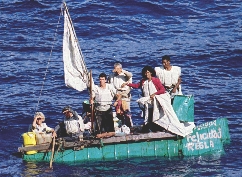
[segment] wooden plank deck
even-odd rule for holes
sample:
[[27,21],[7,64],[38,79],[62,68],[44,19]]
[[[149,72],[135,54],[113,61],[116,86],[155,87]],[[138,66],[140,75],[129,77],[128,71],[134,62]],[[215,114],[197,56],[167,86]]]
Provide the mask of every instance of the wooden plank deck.
[[[122,136],[116,136],[100,138],[78,141],[65,141],[61,138],[56,140],[56,146],[60,145],[60,142],[63,148],[68,148],[85,146],[83,147],[100,146],[101,146],[105,144],[116,144],[132,142],[145,141],[155,140],[159,139],[163,140],[164,139],[177,139],[177,135],[172,134],[167,132],[152,132],[148,133],[145,133],[133,134]],[[51,143],[47,143],[45,144],[41,144],[32,146],[20,147],[18,148],[18,152],[22,152],[23,153],[27,151],[31,151],[33,150],[40,151],[47,150],[47,151],[51,149]]]

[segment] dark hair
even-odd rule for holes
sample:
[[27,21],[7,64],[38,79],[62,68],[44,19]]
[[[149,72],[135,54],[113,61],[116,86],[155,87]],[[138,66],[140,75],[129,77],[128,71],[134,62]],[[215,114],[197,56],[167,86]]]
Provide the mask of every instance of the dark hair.
[[66,106],[62,109],[62,113],[66,112],[64,111],[69,111],[73,113],[74,112],[70,106],[68,106],[70,105]]
[[101,73],[99,76],[99,79],[101,77],[105,77],[105,79],[107,79],[107,75],[105,73]]
[[151,66],[145,66],[142,70],[142,77],[145,78],[146,78],[146,74],[145,76],[146,71],[149,71],[150,72],[152,77],[155,77],[156,76],[155,71]]
[[69,106],[65,106],[62,110],[62,114],[63,113],[68,110],[70,112],[73,114],[73,119],[78,120],[79,120],[77,112],[72,109],[71,106],[67,105]]
[[166,55],[162,56],[162,61],[166,60],[169,61],[170,61],[170,56]]

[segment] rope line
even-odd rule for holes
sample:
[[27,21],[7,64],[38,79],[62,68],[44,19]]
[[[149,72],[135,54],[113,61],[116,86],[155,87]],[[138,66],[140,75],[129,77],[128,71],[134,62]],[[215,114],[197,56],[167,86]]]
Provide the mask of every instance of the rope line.
[[40,98],[42,95],[43,90],[46,79],[47,74],[49,67],[50,61],[51,59],[54,46],[54,45],[56,42],[56,38],[58,30],[58,29],[60,22],[61,17],[63,13],[62,11],[62,7],[61,6],[61,10],[59,18],[57,25],[57,27],[55,33],[53,42],[50,53],[46,68],[45,72],[44,77],[40,91],[39,97],[37,103],[35,110],[35,112],[37,112],[40,102]]

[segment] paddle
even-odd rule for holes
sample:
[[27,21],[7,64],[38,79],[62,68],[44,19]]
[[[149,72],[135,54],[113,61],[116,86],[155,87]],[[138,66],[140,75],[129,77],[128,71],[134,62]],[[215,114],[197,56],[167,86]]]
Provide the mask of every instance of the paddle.
[[50,163],[50,169],[53,169],[52,163],[53,161],[54,154],[55,140],[55,135],[52,140],[52,149]]

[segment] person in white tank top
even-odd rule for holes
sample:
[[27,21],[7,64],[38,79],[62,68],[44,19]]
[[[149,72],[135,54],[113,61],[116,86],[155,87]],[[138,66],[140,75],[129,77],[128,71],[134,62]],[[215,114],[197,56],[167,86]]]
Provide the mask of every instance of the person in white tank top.
[[94,85],[92,88],[92,98],[90,101],[91,104],[93,104],[95,99],[95,105],[96,121],[96,125],[95,130],[96,128],[96,133],[103,133],[110,132],[114,132],[114,126],[112,110],[112,102],[114,98],[114,96],[119,97],[116,93],[116,89],[113,86],[113,85],[106,83],[107,81],[107,77],[105,73],[101,73],[99,76],[99,85]]
[[155,67],[156,75],[159,78],[161,82],[165,87],[166,90],[171,96],[172,99],[175,95],[182,95],[181,86],[181,68],[177,66],[172,66],[170,63],[170,57],[167,55],[166,55],[162,57],[162,67]]

